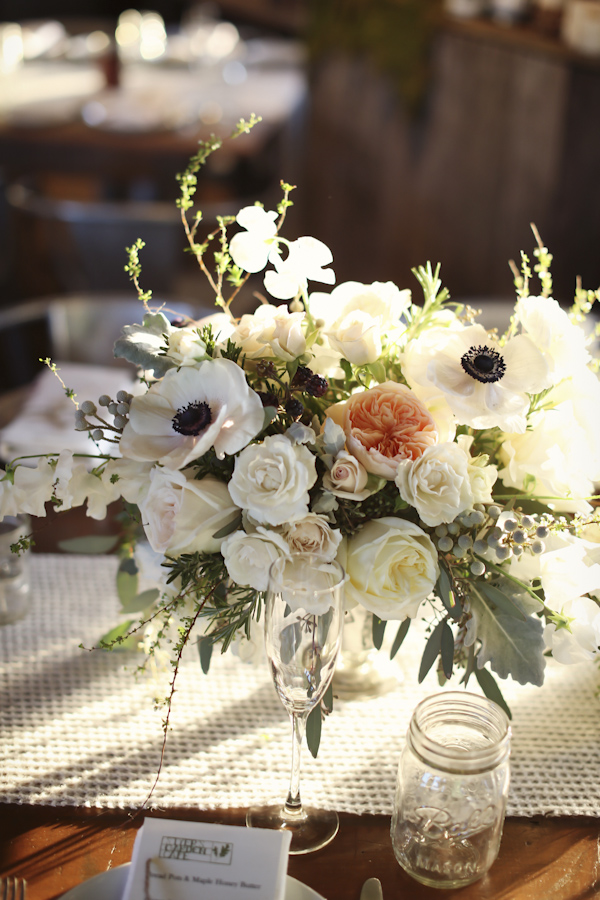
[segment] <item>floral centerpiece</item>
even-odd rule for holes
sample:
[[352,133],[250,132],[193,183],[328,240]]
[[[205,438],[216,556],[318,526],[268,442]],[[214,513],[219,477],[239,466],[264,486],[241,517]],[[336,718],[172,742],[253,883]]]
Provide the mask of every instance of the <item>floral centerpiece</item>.
[[[89,517],[104,518],[108,504],[120,498],[144,534],[159,572],[160,588],[137,592],[141,555],[129,539],[122,545],[119,585],[127,618],[104,643],[113,646],[135,635],[151,657],[166,646],[176,667],[184,646],[197,637],[205,670],[214,646],[250,641],[260,616],[270,562],[292,550],[309,550],[341,563],[347,574],[346,601],[372,612],[377,645],[388,622],[399,623],[391,651],[396,654],[413,619],[425,619],[427,627],[419,680],[436,664],[442,682],[457,672],[464,685],[474,676],[487,696],[504,703],[494,676],[542,685],[547,654],[566,664],[597,657],[600,641],[600,521],[593,505],[595,485],[600,479],[599,383],[588,316],[599,295],[577,286],[573,306],[566,312],[551,295],[550,255],[538,237],[534,273],[526,256],[514,271],[517,299],[508,328],[501,334],[478,323],[476,311],[452,301],[431,265],[413,270],[423,300],[390,282],[335,284],[331,250],[311,236],[287,242],[282,233],[292,187],[284,183],[277,211],[248,205],[200,241],[201,212],[193,211],[198,169],[220,141],[204,143],[179,179],[182,222],[193,254],[215,293],[218,312],[207,320],[170,322],[141,287],[140,241],[129,249],[128,271],[141,300],[141,323],[126,327],[114,350],[137,368],[137,389],[75,403],[75,429],[89,433],[90,454],[63,453],[10,462],[0,482],[0,516],[24,512],[43,517],[48,501],[60,510],[86,504]],[[264,293],[255,312],[234,317],[231,303],[253,274],[264,272]],[[99,452],[100,440],[112,442],[115,453]],[[255,122],[239,124],[237,136]]]

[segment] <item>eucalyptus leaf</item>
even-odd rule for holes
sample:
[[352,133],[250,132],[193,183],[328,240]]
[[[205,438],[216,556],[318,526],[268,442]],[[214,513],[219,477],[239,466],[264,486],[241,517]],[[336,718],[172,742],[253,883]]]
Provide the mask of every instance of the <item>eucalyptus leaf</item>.
[[316,758],[319,750],[322,726],[321,706],[319,702],[313,709],[308,716],[306,724],[306,740],[308,748],[312,756]]
[[144,315],[143,324],[126,325],[122,330],[121,336],[115,343],[113,352],[116,358],[123,358],[142,369],[152,371],[156,378],[160,378],[170,369],[176,366],[175,362],[167,357],[162,352],[162,347],[164,343],[163,335],[167,334],[172,330],[169,321],[162,313]]
[[512,718],[512,713],[505,700],[495,679],[487,669],[483,668],[480,669],[476,667],[475,674],[478,682],[483,692],[487,698],[497,703],[505,712],[510,720]]
[[331,681],[326,689],[322,699],[322,705],[325,709],[329,714],[333,709],[334,694],[333,693],[333,682]]
[[201,668],[204,674],[207,674],[209,671],[214,645],[209,636],[204,636],[198,640],[198,645]]
[[395,637],[390,652],[390,659],[394,658],[401,646],[408,632],[411,623],[411,619],[407,617],[401,624]]
[[454,636],[447,620],[444,620],[441,635],[441,657],[443,673],[446,679],[450,679],[452,675],[454,652]]
[[114,627],[102,636],[99,643],[105,649],[112,649],[126,650],[134,648],[137,644],[137,639],[135,635],[128,636],[129,631],[135,621],[130,619]]
[[267,428],[277,417],[277,408],[271,406],[264,407],[264,411],[263,430]]
[[148,608],[160,595],[160,591],[155,588],[151,588],[136,595],[126,602],[121,601],[122,611],[129,614],[129,613],[140,612]]
[[116,579],[117,593],[122,606],[125,611],[129,611],[127,608],[130,603],[133,603],[138,593],[138,570],[134,558],[127,558],[120,561]]
[[213,539],[218,540],[227,536],[237,530],[242,525],[242,514],[241,511],[235,514],[234,518],[227,524],[211,536]]
[[372,636],[374,647],[379,650],[381,648],[383,641],[387,622],[386,620],[382,620],[373,613],[372,622]]
[[64,551],[70,553],[88,554],[92,555],[99,554],[108,554],[117,544],[119,539],[118,536],[99,536],[89,536],[63,540],[58,543],[59,548]]
[[424,679],[435,662],[441,650],[442,629],[446,623],[443,619],[434,628],[426,644],[421,661],[418,678],[419,685]]
[[460,604],[457,600],[453,590],[450,578],[444,566],[440,566],[440,574],[436,585],[437,593],[445,608],[454,620],[458,621],[462,614],[462,608]]
[[477,657],[479,667],[483,667],[488,661],[493,670],[502,678],[510,676],[520,684],[531,683],[539,686],[543,684],[545,663],[544,655],[543,625],[538,617],[529,615],[523,620],[498,609],[476,582],[470,584],[470,608],[471,616],[467,624],[465,646],[470,647],[477,639],[481,644]]

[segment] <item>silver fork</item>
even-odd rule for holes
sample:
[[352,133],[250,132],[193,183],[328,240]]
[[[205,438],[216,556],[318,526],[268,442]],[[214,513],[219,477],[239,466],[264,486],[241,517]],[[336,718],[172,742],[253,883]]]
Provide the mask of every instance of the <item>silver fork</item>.
[[27,881],[23,878],[7,876],[0,879],[0,900],[26,900]]

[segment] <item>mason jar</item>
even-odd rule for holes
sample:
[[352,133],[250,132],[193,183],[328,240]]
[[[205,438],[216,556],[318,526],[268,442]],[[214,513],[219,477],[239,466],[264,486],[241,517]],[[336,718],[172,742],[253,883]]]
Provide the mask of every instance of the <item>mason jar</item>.
[[417,706],[413,714],[399,765],[391,832],[393,849],[400,866],[417,881],[437,888],[456,888],[475,882],[488,871],[499,853],[509,782],[510,727],[507,716],[499,706],[482,696],[460,691],[447,691],[428,697]]

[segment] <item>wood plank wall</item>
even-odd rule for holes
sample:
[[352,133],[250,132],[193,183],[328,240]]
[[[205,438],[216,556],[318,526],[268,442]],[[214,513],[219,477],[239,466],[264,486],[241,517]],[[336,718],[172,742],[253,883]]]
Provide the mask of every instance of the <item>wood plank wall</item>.
[[426,261],[441,262],[443,279],[455,297],[507,297],[513,294],[512,276],[506,262],[524,250],[531,255],[534,243],[528,223],[535,222],[555,257],[555,296],[569,303],[577,274],[582,275],[587,288],[600,286],[600,67],[578,63],[570,54],[544,53],[522,42],[488,39],[451,29],[439,32],[433,48],[431,84],[423,107],[417,116],[409,116],[386,79],[364,61],[337,56],[323,61],[312,72],[308,173],[302,192],[308,208],[307,229],[332,247],[338,280],[394,280],[401,286],[411,286],[410,267]]

